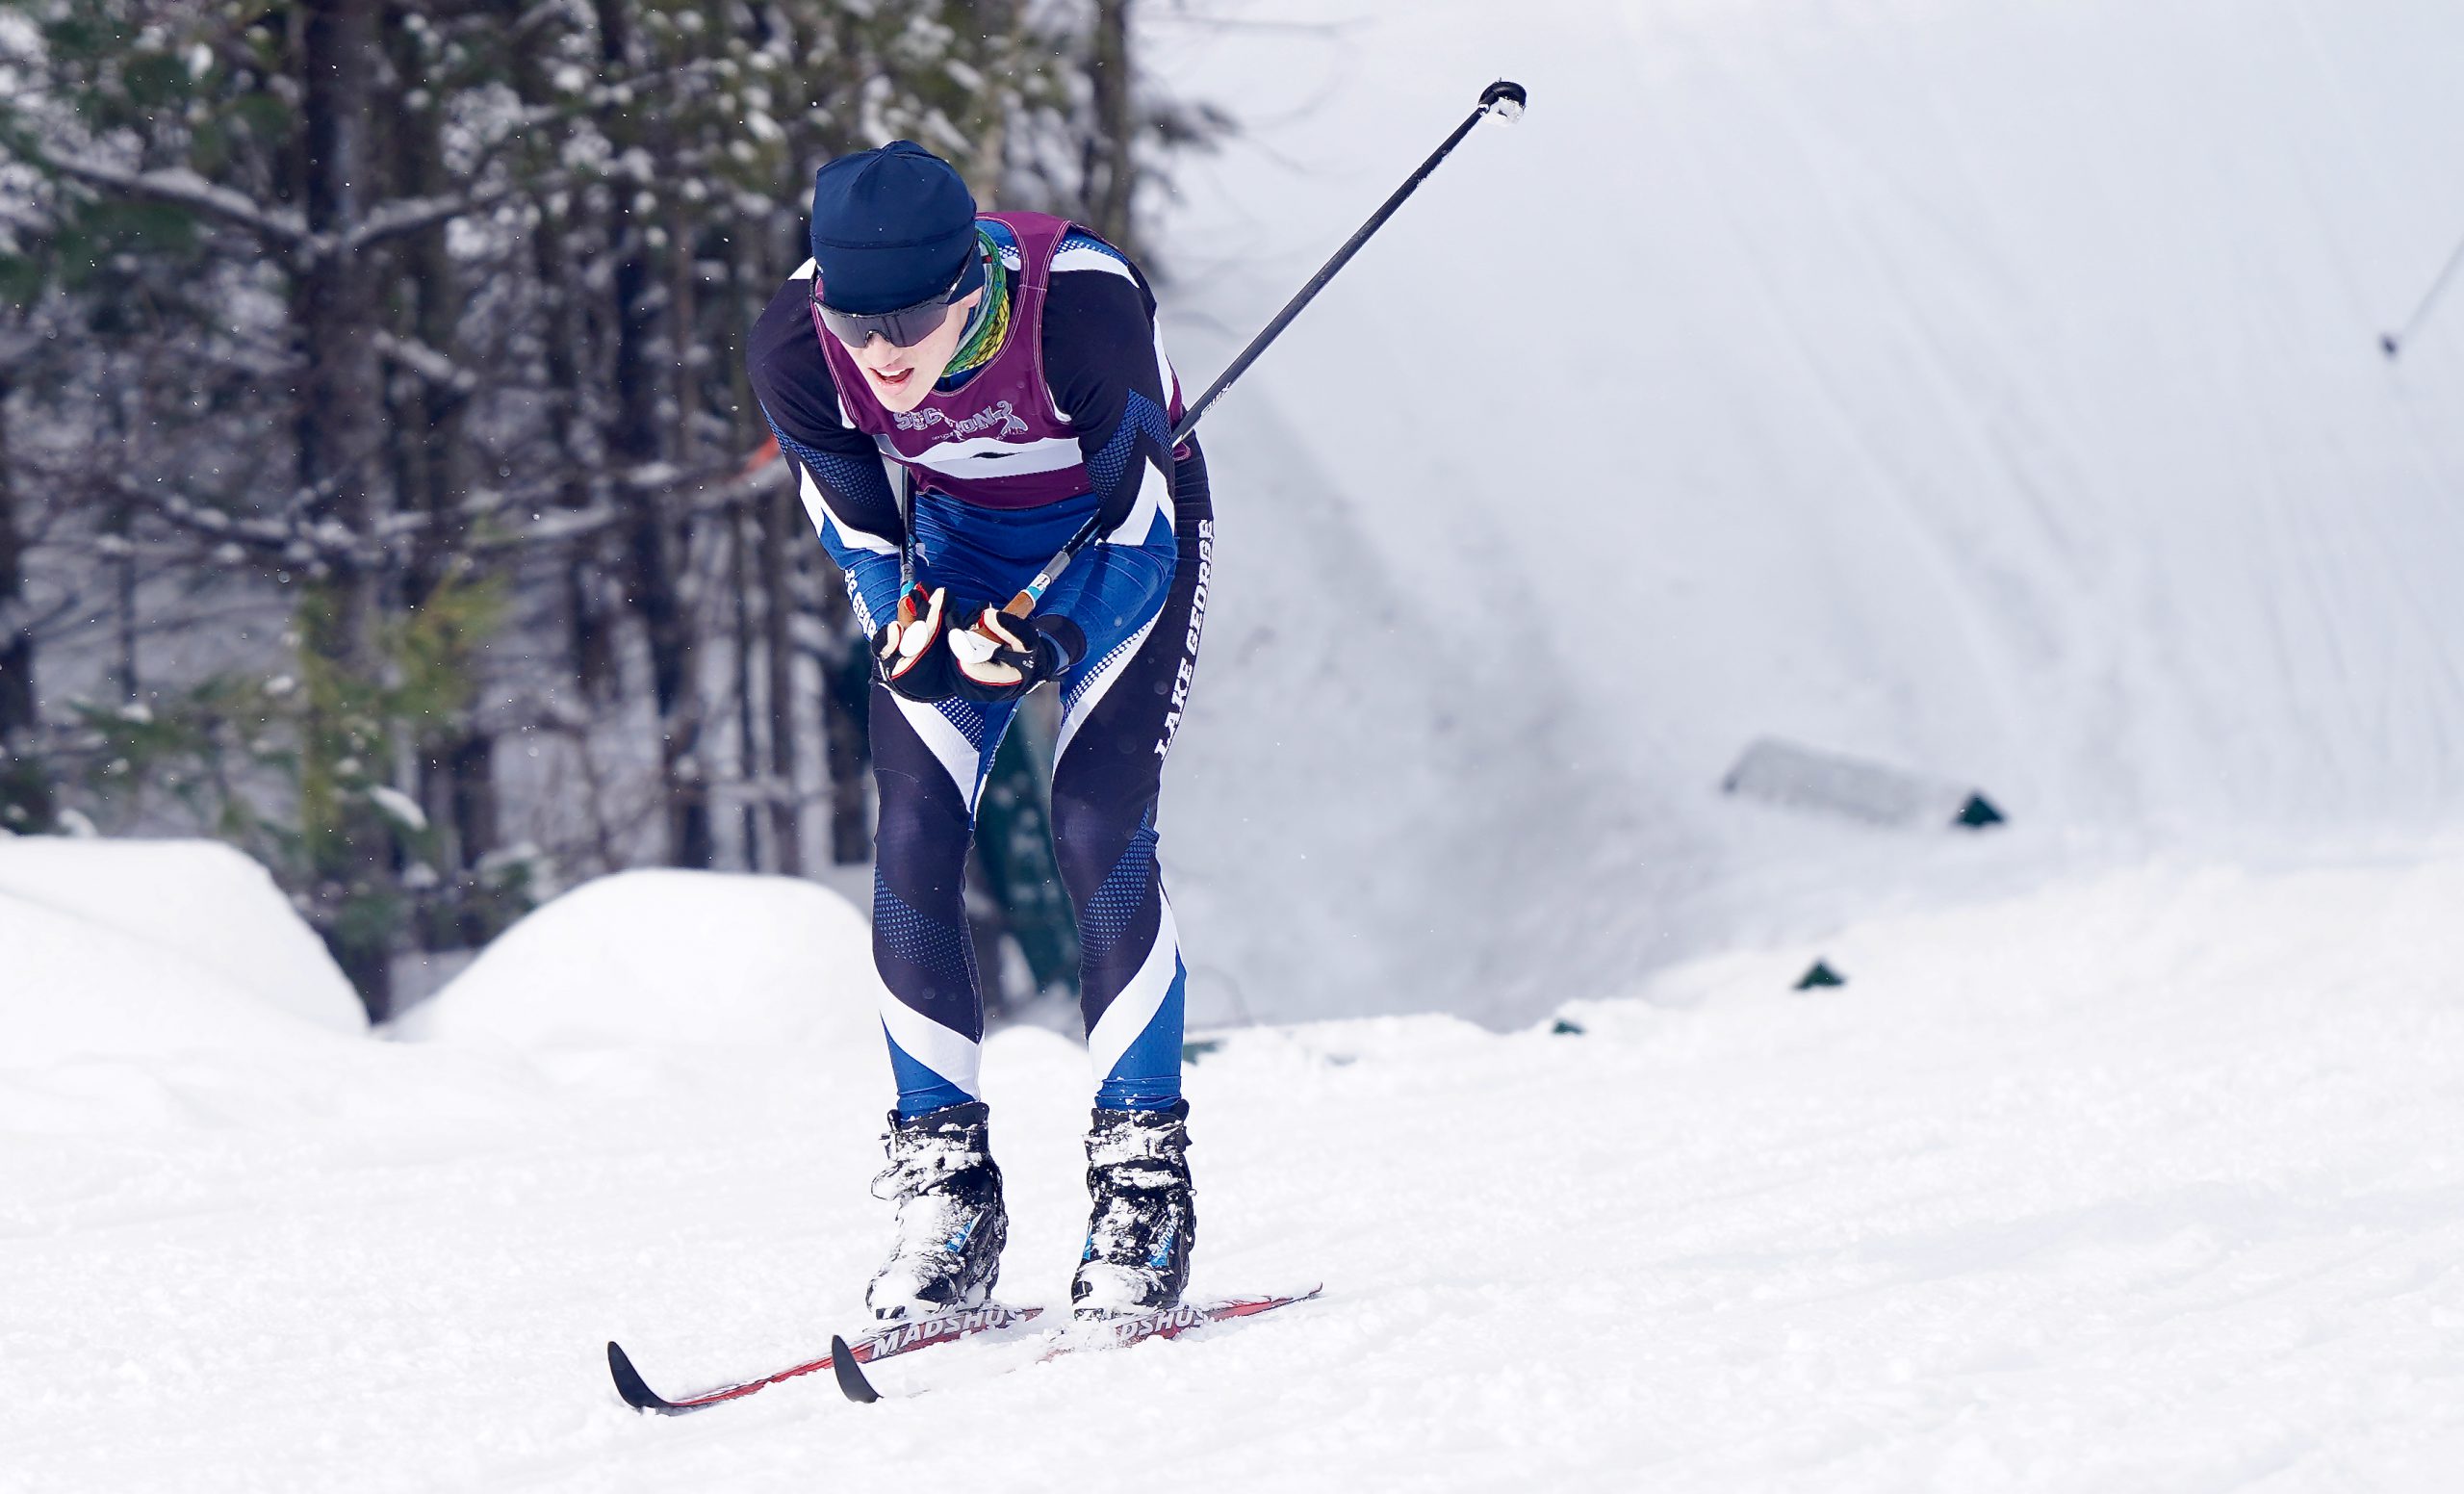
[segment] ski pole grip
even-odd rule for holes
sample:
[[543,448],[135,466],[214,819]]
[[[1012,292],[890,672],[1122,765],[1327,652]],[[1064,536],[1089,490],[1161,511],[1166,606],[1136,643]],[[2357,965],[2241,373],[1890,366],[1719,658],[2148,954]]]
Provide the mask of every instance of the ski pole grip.
[[1008,616],[1022,619],[1030,614],[1051,583],[1068,565],[1081,542],[1073,540],[1070,546],[1065,548],[1002,607],[1002,611]]
[[1079,528],[1035,578],[1002,608],[1006,615],[1023,619],[1030,614],[1053,582],[1085,548],[1095,539],[1103,528],[1103,514],[1099,507]]

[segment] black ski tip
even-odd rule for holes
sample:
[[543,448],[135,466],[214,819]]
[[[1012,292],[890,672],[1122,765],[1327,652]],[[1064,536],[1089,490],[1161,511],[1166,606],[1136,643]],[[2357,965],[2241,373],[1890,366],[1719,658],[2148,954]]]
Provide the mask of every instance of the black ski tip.
[[626,1353],[616,1342],[610,1341],[607,1346],[609,1367],[619,1394],[630,1407],[639,1410],[674,1414],[683,1409],[660,1397],[650,1389]]
[[833,1370],[839,1389],[851,1401],[860,1404],[872,1404],[880,1399],[879,1393],[866,1378],[843,1337],[834,1334],[831,1346]]

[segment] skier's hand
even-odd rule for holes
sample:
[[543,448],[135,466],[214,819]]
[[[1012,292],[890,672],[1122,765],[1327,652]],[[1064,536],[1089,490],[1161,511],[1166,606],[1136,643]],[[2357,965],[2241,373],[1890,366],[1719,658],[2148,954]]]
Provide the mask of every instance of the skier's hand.
[[875,631],[872,646],[877,676],[891,691],[919,702],[937,702],[952,695],[955,677],[951,654],[942,643],[950,610],[945,587],[927,590],[918,582],[900,601],[895,618]]
[[981,703],[1014,699],[1066,670],[1083,649],[1083,634],[1066,620],[1038,616],[1018,618],[988,604],[958,614],[967,626],[952,628],[947,643],[955,667],[953,683],[956,694]]

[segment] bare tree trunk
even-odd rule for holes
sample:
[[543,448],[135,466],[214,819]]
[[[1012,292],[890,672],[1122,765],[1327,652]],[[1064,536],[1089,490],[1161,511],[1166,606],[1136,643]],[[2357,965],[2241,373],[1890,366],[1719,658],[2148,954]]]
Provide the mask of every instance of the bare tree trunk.
[[[729,513],[728,517],[733,631],[733,683],[736,699],[737,768],[739,782],[750,791],[761,779],[759,744],[757,736],[752,660],[754,644],[753,605],[748,548],[753,541],[754,520],[750,513]],[[749,791],[739,809],[743,868],[753,873],[760,870],[760,818],[757,800]]]
[[[113,557],[108,567],[114,588],[116,655],[115,676],[122,704],[138,704],[141,678],[138,611],[138,570],[134,544],[135,503],[124,496],[116,496],[109,501],[104,524],[112,545],[105,553]],[[125,448],[151,425],[143,406],[142,380],[131,380],[110,404],[116,443]]]
[[[425,605],[449,581],[465,554],[463,393],[439,382],[423,380],[409,409],[398,412],[391,424],[398,447],[398,481],[405,506],[415,506],[430,519],[415,543],[407,584],[409,605]],[[455,639],[454,661],[467,682],[464,697],[447,719],[416,725],[421,800],[432,818],[449,830],[448,863],[467,874],[497,847],[493,738],[477,725],[475,669],[480,639]],[[412,334],[426,348],[443,350],[455,345],[461,287],[441,225],[406,240],[401,283],[413,303]],[[395,191],[411,197],[438,195],[450,189],[438,133],[441,111],[397,99],[393,130]],[[398,18],[387,39],[398,44],[397,66],[410,77],[416,51]],[[462,927],[425,926],[430,937],[466,944],[478,939],[463,918]]]
[[[317,680],[310,692],[309,740],[301,773],[302,829],[317,878],[321,932],[374,1020],[391,1015],[391,931],[376,912],[392,883],[390,833],[365,798],[344,795],[337,781],[346,764],[378,750],[346,702],[352,688],[377,679],[376,578],[365,567],[346,560],[304,589],[299,611],[300,647]],[[294,321],[303,366],[296,423],[301,484],[327,496],[317,507],[352,533],[365,533],[377,506],[370,477],[383,435],[373,290],[381,278],[367,265],[327,252],[302,258],[294,278]],[[372,167],[365,138],[373,94],[374,0],[306,0],[302,7],[303,207],[311,233],[340,237],[359,221]]]
[[[680,213],[672,217],[666,230],[666,315],[670,375],[668,406],[671,422],[668,449],[680,462],[691,463],[701,455],[693,420],[697,398],[695,368],[710,358],[713,350],[702,345],[697,335],[698,305],[695,230],[689,219]],[[732,362],[740,362],[739,350],[732,346],[721,350]]]
[[[831,784],[831,839],[833,863],[841,865],[861,864],[873,857],[868,816],[869,748],[866,734],[872,673],[869,657],[860,644],[850,644],[843,648],[815,650],[814,657],[822,677],[819,696],[825,760]],[[823,636],[831,640],[848,640],[854,631],[852,610],[840,586],[817,586]]]
[[7,361],[0,361],[0,829],[21,834],[49,830],[56,811],[47,776],[33,756],[33,736],[39,720],[35,678],[36,649],[28,619],[23,569],[26,542],[18,521],[18,501],[9,441],[8,402],[12,388]]
[[[581,437],[584,392],[578,352],[583,343],[582,323],[565,278],[576,269],[569,261],[564,231],[550,209],[543,209],[534,239],[535,263],[546,313],[544,360],[548,385],[546,410],[562,469],[557,481],[557,504],[571,511],[587,508],[593,501]],[[611,705],[621,697],[623,679],[615,649],[615,623],[600,583],[601,571],[587,540],[577,544],[563,561],[563,598],[571,667],[584,701]]]
[[[586,335],[573,279],[578,269],[569,251],[566,210],[553,202],[541,202],[531,239],[532,270],[542,314],[542,354],[547,387],[542,406],[558,462],[555,505],[568,510],[585,509],[591,503],[581,357]],[[605,706],[621,698],[623,680],[615,650],[615,625],[589,540],[576,543],[562,560],[561,596],[570,666],[583,702]],[[514,90],[525,105],[538,108],[556,99],[540,48],[552,30],[537,26],[522,29],[511,67]],[[500,22],[510,29],[532,8],[532,0],[498,0]]]
[[1097,0],[1090,75],[1092,92],[1093,129],[1085,145],[1084,199],[1091,221],[1088,225],[1107,241],[1124,248],[1132,248],[1133,226],[1131,217],[1136,181],[1133,152],[1135,126],[1130,34],[1131,0]]
[[116,676],[123,704],[139,704],[141,685],[138,605],[139,568],[133,538],[134,517],[132,505],[123,500],[113,504],[111,532],[120,548],[113,566],[117,625],[117,659]]
[[[963,170],[983,211],[999,211],[1009,147],[1009,98],[1004,89],[988,88],[978,90],[978,105],[962,122],[973,146]],[[1027,0],[974,0],[967,24],[989,42],[1000,39],[988,48],[987,62],[992,70],[1017,72],[1035,64],[1026,57]]]
[[[662,458],[660,328],[665,296],[646,224],[635,219],[625,182],[614,183],[606,236],[617,319],[612,375],[616,399],[604,444],[617,462],[629,598],[646,632],[660,739],[660,782],[666,809],[670,864],[706,869],[716,859],[707,775],[702,753],[704,704],[692,663],[695,623],[685,605],[684,571],[690,555],[689,532],[667,515],[669,490],[633,480]],[[628,15],[621,0],[596,0],[604,72],[619,77],[629,68],[630,52]],[[624,139],[628,127],[612,110],[602,121],[615,139]]]
[[[654,700],[660,735],[660,765],[671,865],[707,868],[715,856],[706,775],[702,764],[703,702],[692,665],[693,621],[684,603],[683,573],[689,554],[689,537],[666,514],[667,490],[620,479],[629,601],[642,619],[649,648]],[[656,402],[648,348],[654,328],[640,313],[652,288],[637,251],[620,263],[615,279],[626,311],[618,341],[619,419],[608,447],[639,472],[657,460],[658,434],[653,422]]]
[[[500,809],[495,773],[496,734],[472,732],[453,741],[444,766],[449,801],[449,818],[462,850],[462,868],[467,873],[475,872],[487,853],[499,846],[500,837]],[[460,921],[459,938],[465,946],[475,946],[499,932],[480,910],[466,905]]]
[[757,502],[759,568],[765,607],[763,646],[766,668],[766,728],[769,735],[771,776],[779,790],[770,805],[773,852],[779,873],[800,877],[804,870],[801,813],[795,791],[798,776],[794,657],[791,633],[796,603],[784,548],[796,539],[803,513],[792,483],[782,484],[768,502]]

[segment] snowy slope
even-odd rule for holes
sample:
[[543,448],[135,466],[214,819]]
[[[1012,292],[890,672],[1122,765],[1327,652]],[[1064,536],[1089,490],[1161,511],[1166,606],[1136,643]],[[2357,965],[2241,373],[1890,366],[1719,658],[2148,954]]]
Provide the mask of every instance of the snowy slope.
[[[111,1135],[6,1138],[0,1148],[0,1491],[788,1490],[960,1486],[992,1492],[1148,1481],[1197,1491],[1243,1489],[2444,1489],[2464,1460],[2464,1092],[2452,1059],[2464,1046],[2464,842],[2278,866],[2171,861],[1672,967],[1633,1000],[1570,1005],[1579,1034],[1492,1033],[1443,1016],[1237,1030],[1192,1070],[1205,1293],[1326,1281],[1326,1300],[1226,1333],[993,1376],[1033,1350],[940,1351],[881,1370],[886,1389],[930,1393],[857,1408],[811,1378],[687,1421],[639,1418],[607,1386],[602,1343],[621,1338],[657,1384],[687,1388],[791,1363],[853,1324],[888,1222],[865,1189],[886,1085],[877,1054],[773,1032],[693,1045],[602,1031],[594,1063],[521,1057],[493,1036],[144,1065],[166,1108]],[[1084,1059],[1073,1043],[1024,1027],[995,1037],[987,1067],[1014,1219],[1004,1295],[1049,1302],[1064,1294],[1083,1222]],[[619,952],[643,940],[618,896],[555,920]],[[1849,974],[1844,991],[1793,996],[1786,983],[1817,952]],[[575,984],[559,999],[586,1018],[596,993]]]
[[805,880],[644,868],[596,879],[549,903],[507,931],[442,992],[394,1024],[398,1036],[539,1053],[624,1046],[809,1044],[872,1053],[881,1040],[877,1012],[882,990],[871,961],[869,921],[841,896]]
[[[0,967],[15,975],[1,1010],[22,1062],[52,1055],[34,1049],[35,1014],[19,1005],[50,974],[36,963],[35,940],[69,949],[69,971],[82,949],[116,950],[163,962],[169,969],[151,981],[164,1000],[179,1000],[183,984],[241,989],[267,1006],[320,1027],[351,1034],[366,1030],[364,1009],[321,941],[294,911],[269,873],[237,849],[213,841],[111,841],[47,837],[0,838]],[[65,992],[60,1006],[77,1003]]]
[[[349,1071],[369,1048],[362,1007],[322,945],[261,867],[228,846],[206,842],[116,842],[0,837],[0,1148],[12,1145],[12,1133],[86,1135],[269,1110],[289,1114],[321,1102],[285,1079],[265,1083],[267,1073]],[[200,1079],[187,1089],[164,1082],[173,1072]]]
[[[1250,137],[1185,169],[1170,239],[1174,354],[1201,384],[1501,73],[1532,90],[1523,124],[1480,128],[1208,420],[1224,535],[1210,657],[1174,774],[1168,860],[1194,908],[1192,938],[1273,1015],[1442,1007],[1502,1019],[1772,917],[1770,879],[1809,854],[1710,791],[1746,741],[1766,732],[1973,781],[2055,842],[2191,846],[2337,824],[2451,824],[2464,805],[2464,305],[2449,306],[2399,366],[2375,351],[2464,229],[2464,94],[2451,86],[2464,11],[2409,0],[1721,0],[1715,3],[1219,0],[1145,14],[1171,85],[1235,104]],[[1361,900],[1382,970],[1292,937]],[[1899,877],[1879,854],[1838,881],[1886,890]],[[1789,915],[1816,928],[1839,904],[1817,895]]]

